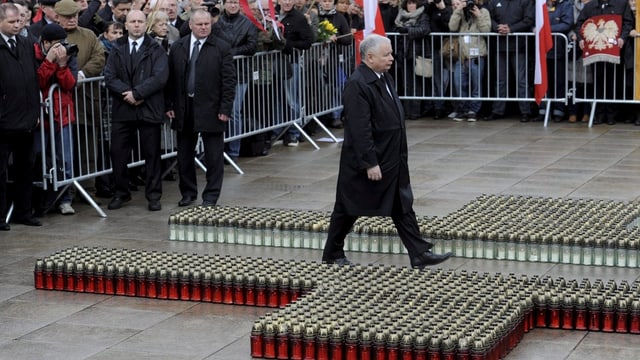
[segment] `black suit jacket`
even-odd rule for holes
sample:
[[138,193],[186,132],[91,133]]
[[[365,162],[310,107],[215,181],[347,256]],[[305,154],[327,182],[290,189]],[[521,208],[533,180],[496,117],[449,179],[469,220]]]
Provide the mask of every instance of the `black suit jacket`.
[[[235,95],[236,73],[234,64],[229,45],[225,42],[210,35],[201,46],[196,65],[196,75],[195,92],[193,102],[194,132],[224,132],[226,128],[226,122],[218,121],[218,114],[231,115],[232,107]],[[175,118],[172,122],[172,129],[182,132],[186,114],[186,107],[188,98],[186,86],[189,67],[191,36],[185,36],[173,44],[170,50],[169,61],[169,81],[165,93],[167,109],[175,111]]]
[[[118,40],[111,51],[104,72],[106,85],[112,92],[113,99],[112,122],[140,120],[156,123],[164,122],[164,90],[168,77],[168,60],[165,50],[153,39],[149,35],[145,35],[141,46],[132,62],[128,37],[123,37]],[[135,100],[145,100],[142,104],[136,106],[126,103],[121,93],[132,89]]]

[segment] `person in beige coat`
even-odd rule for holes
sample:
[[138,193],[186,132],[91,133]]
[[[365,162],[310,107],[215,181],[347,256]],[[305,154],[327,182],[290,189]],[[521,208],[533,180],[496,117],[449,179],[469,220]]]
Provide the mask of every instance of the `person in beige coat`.
[[[458,56],[454,65],[453,76],[453,83],[457,95],[463,98],[477,98],[481,97],[487,51],[486,40],[483,36],[465,35],[465,33],[487,33],[491,31],[491,20],[489,11],[481,6],[481,0],[470,1],[452,0],[453,12],[449,22],[450,31],[461,33],[458,37]],[[454,117],[455,121],[466,121],[474,122],[481,107],[481,101],[473,99],[474,100],[464,100],[457,102],[455,111],[458,115]]]

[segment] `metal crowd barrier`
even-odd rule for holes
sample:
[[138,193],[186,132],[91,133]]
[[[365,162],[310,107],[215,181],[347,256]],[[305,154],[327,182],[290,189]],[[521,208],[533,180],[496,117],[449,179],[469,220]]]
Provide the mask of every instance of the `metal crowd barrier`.
[[[434,33],[419,41],[413,41],[403,34],[389,33],[396,59],[392,74],[396,80],[396,87],[403,100],[456,101],[500,101],[533,103],[534,36],[531,32],[507,35],[515,40],[503,49],[497,39],[500,35],[493,33]],[[344,83],[355,67],[355,47],[329,43],[316,43],[308,50],[287,55],[278,51],[262,52],[250,57],[240,56],[235,58],[239,85],[236,92],[242,98],[238,120],[230,122],[225,142],[237,141],[253,135],[266,132],[283,134],[290,127],[294,126],[315,149],[320,148],[302,127],[313,120],[334,142],[338,141],[319,119],[322,115],[339,112],[342,108],[342,96]],[[56,192],[73,186],[101,216],[107,216],[81,185],[80,181],[94,179],[111,173],[109,150],[111,112],[109,91],[105,88],[102,76],[79,81],[74,96],[76,123],[64,128],[54,121],[54,112],[53,93],[61,90],[54,84],[44,105],[43,119],[48,117],[48,123],[41,122],[39,143],[42,150],[40,157],[43,177],[40,185],[46,190],[50,185]],[[547,63],[551,81],[543,105],[545,111],[545,127],[553,104],[572,105],[590,104],[589,126],[593,125],[595,106],[604,102],[639,105],[640,101],[635,100],[634,69],[628,66],[607,66],[595,76],[594,65],[585,67],[580,65],[580,58],[573,44],[564,34],[553,33],[555,46],[551,53],[554,60]],[[471,71],[456,85],[452,73],[456,58],[443,56],[436,50],[443,42],[478,37],[485,41],[487,52],[483,74],[473,79]],[[499,96],[497,85],[498,55],[504,51],[513,51],[514,55],[504,60],[510,74],[505,79],[506,97]],[[166,120],[162,134],[163,159],[175,158],[176,154],[174,134]],[[433,60],[433,73],[430,78],[414,75],[415,60],[419,55]],[[469,86],[466,97],[457,93],[464,79],[466,85],[474,81],[481,84],[479,94],[474,95]],[[139,147],[135,147],[128,166],[133,167],[144,164]],[[519,84],[514,74],[518,67],[527,74],[524,83]],[[610,91],[599,99],[595,90],[607,84]],[[238,173],[243,172],[225,152],[225,158]],[[524,94],[517,91],[518,86],[526,90]],[[204,164],[197,160],[198,165],[206,171]]]

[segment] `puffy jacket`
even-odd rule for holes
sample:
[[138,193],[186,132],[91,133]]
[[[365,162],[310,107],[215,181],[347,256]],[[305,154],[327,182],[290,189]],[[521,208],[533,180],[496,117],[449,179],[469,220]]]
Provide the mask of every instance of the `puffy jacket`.
[[61,67],[56,63],[48,61],[39,44],[34,44],[35,57],[40,64],[37,71],[39,86],[42,94],[42,98],[45,99],[49,96],[49,90],[56,83],[60,90],[52,92],[53,100],[52,98],[54,120],[57,124],[56,129],[58,129],[76,121],[74,108],[73,95],[77,80],[77,62],[75,57],[71,57],[68,62],[67,66]]
[[[256,27],[245,15],[238,13],[239,14],[229,15],[224,10],[219,19],[212,27],[212,34],[228,43],[230,47],[231,56],[241,55],[246,56],[253,56],[257,50],[258,36],[258,32]],[[251,66],[243,66],[242,71],[237,73],[241,82],[245,82],[251,78]]]
[[[491,21],[489,11],[484,8],[480,8],[481,13],[480,17],[476,18],[471,15],[467,21],[464,9],[459,9],[453,10],[449,23],[450,32],[469,33],[487,33],[491,31]],[[460,55],[462,58],[467,59],[487,55],[487,49],[485,37],[475,36],[468,36],[465,42],[465,36],[458,37]]]

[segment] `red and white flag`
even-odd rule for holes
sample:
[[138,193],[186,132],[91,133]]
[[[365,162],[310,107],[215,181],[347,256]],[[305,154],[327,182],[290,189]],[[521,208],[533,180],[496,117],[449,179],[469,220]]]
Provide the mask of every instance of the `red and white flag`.
[[379,9],[378,0],[354,0],[363,10],[364,24],[364,30],[357,31],[354,35],[356,59],[356,65],[360,63],[360,57],[359,46],[361,41],[368,35],[372,33],[378,34],[382,36],[386,36],[384,25]]
[[539,105],[547,90],[548,85],[546,60],[546,56],[553,46],[553,41],[551,33],[548,10],[546,0],[536,0],[536,20],[535,35],[536,49],[535,58],[534,92],[535,102]]

